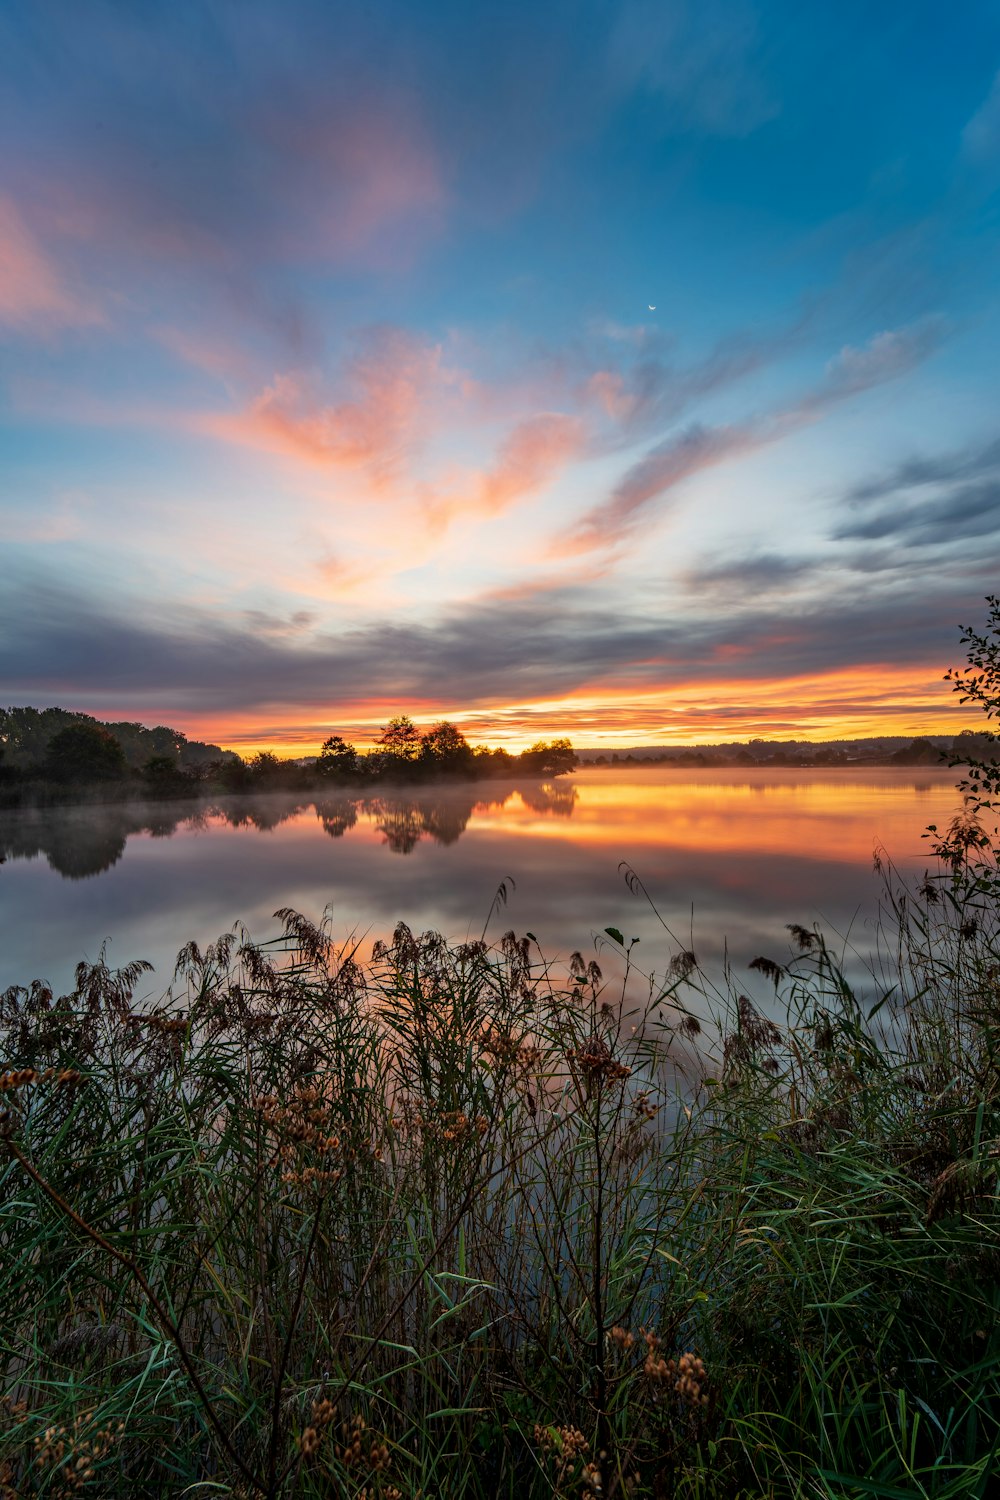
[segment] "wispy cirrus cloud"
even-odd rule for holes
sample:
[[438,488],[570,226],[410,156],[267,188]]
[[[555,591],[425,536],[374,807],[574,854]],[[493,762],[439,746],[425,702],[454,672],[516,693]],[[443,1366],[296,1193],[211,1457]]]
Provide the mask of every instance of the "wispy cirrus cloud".
[[856,484],[845,496],[849,514],[833,531],[835,541],[886,541],[909,547],[967,543],[971,537],[987,538],[1000,533],[1000,440],[993,440],[948,453],[910,457],[886,472]]
[[494,465],[481,478],[481,505],[488,513],[494,514],[527,495],[535,492],[547,483],[572,459],[582,452],[585,441],[585,426],[579,418],[563,413],[545,413],[533,416],[517,423],[502,442]]
[[879,332],[864,347],[846,346],[828,363],[823,380],[792,404],[738,424],[712,426],[696,423],[652,448],[626,471],[608,499],[587,511],[573,527],[553,542],[554,555],[574,555],[600,548],[619,548],[652,509],[696,474],[778,442],[792,432],[817,420],[828,410],[852,396],[899,377],[917,367],[939,347],[949,328],[942,318],[929,318],[907,328]]
[[995,158],[1000,152],[1000,71],[995,76],[989,93],[966,124],[962,136],[962,149],[967,157],[977,161]]
[[76,291],[31,228],[11,197],[0,195],[0,324],[16,330],[49,333],[57,329],[82,327],[103,322],[103,317],[94,300]]
[[962,449],[941,454],[911,456],[887,470],[853,486],[846,497],[849,503],[864,502],[882,499],[899,492],[939,484],[969,480],[1000,471],[1000,438],[984,443],[973,443]]
[[638,84],[661,98],[669,108],[668,122],[679,133],[691,131],[722,137],[740,137],[751,133],[779,112],[779,104],[764,76],[758,49],[759,37],[755,9],[743,0],[682,0],[667,7],[655,0],[627,0],[617,9],[609,56],[614,75],[631,86]]
[[911,547],[967,542],[970,538],[994,535],[1000,531],[1000,478],[992,480],[960,486],[947,494],[918,504],[901,503],[883,507],[872,513],[856,517],[840,525],[834,532],[835,540],[887,540]]

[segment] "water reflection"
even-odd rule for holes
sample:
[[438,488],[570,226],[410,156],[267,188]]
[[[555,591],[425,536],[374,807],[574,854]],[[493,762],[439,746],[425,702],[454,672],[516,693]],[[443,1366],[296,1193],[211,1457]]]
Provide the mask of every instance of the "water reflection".
[[[516,880],[509,904],[490,931],[535,931],[548,954],[591,948],[607,925],[640,938],[643,964],[663,969],[675,948],[694,948],[701,961],[747,965],[757,954],[786,958],[789,921],[847,931],[864,947],[879,897],[871,856],[877,840],[918,874],[928,857],[920,834],[930,821],[945,827],[957,804],[951,775],[891,771],[755,774],[688,771],[594,772],[546,784],[497,783],[334,793],[308,799],[288,794],[225,798],[211,805],[192,803],[6,810],[0,820],[0,988],[40,976],[62,985],[81,956],[94,958],[104,938],[113,938],[112,962],[148,957],[156,967],[151,994],[166,986],[177,950],[191,937],[204,945],[241,918],[257,937],[271,934],[275,909],[291,905],[315,918],[330,905],[336,933],[383,937],[402,918],[415,930],[434,928],[457,940],[480,934],[501,879]],[[627,893],[619,869],[624,860],[639,872],[678,941],[673,944],[648,908]],[[754,974],[737,981],[753,993]]]
[[302,799],[270,795],[229,798],[205,805],[182,802],[28,808],[0,814],[0,856],[4,861],[45,857],[50,868],[65,878],[77,880],[105,873],[123,857],[129,837],[144,834],[154,838],[168,838],[178,832],[205,833],[214,826],[272,832],[312,810],[326,835],[338,840],[364,820],[371,825],[394,854],[410,854],[425,837],[447,847],[458,841],[475,814],[501,810],[516,797],[532,811],[557,817],[571,817],[579,795],[575,786],[549,782],[506,787],[483,796],[481,786],[419,790],[402,788],[372,796],[349,793]]

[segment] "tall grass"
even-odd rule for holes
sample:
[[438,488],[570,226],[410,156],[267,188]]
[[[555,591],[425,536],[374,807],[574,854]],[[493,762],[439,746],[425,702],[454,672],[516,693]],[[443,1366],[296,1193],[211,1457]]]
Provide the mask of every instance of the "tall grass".
[[818,932],[792,929],[792,955],[758,960],[776,993],[766,1016],[741,995],[713,992],[691,953],[678,949],[658,980],[636,974],[628,954],[614,990],[579,954],[556,968],[529,938],[454,946],[402,926],[368,958],[288,910],[279,941],[256,944],[244,930],[181,953],[172,996],[154,1011],[132,1000],[143,969],[80,965],[73,994],[57,999],[42,985],[7,991],[0,1003],[0,1342],[0,1495],[461,1497],[646,1496],[985,1497],[1000,1462],[1000,1217],[998,1213],[1000,966],[994,909],[960,869],[912,894],[892,881],[879,963],[862,995],[853,989]]

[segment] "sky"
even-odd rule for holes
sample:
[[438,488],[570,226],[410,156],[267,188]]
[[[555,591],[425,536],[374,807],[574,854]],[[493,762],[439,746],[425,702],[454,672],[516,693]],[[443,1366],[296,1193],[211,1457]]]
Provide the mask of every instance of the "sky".
[[166,724],[237,750],[308,754],[331,732],[367,744],[392,713],[456,721],[473,741],[520,746],[558,733],[588,747],[945,732],[970,725],[941,676],[961,659],[960,625],[981,623],[1000,578],[1000,5],[994,0],[813,0],[503,0],[268,0],[0,2],[0,700]]

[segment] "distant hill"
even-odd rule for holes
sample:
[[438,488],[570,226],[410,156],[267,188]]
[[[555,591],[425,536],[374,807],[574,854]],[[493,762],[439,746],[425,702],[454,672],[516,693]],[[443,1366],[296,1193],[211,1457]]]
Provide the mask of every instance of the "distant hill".
[[996,749],[984,735],[964,731],[959,735],[898,736],[890,735],[818,742],[799,740],[764,740],[758,738],[743,742],[721,744],[711,743],[689,746],[643,745],[612,751],[582,747],[577,753],[581,765],[649,764],[686,766],[713,765],[747,766],[859,764],[947,765],[953,756],[969,755],[988,756]]

